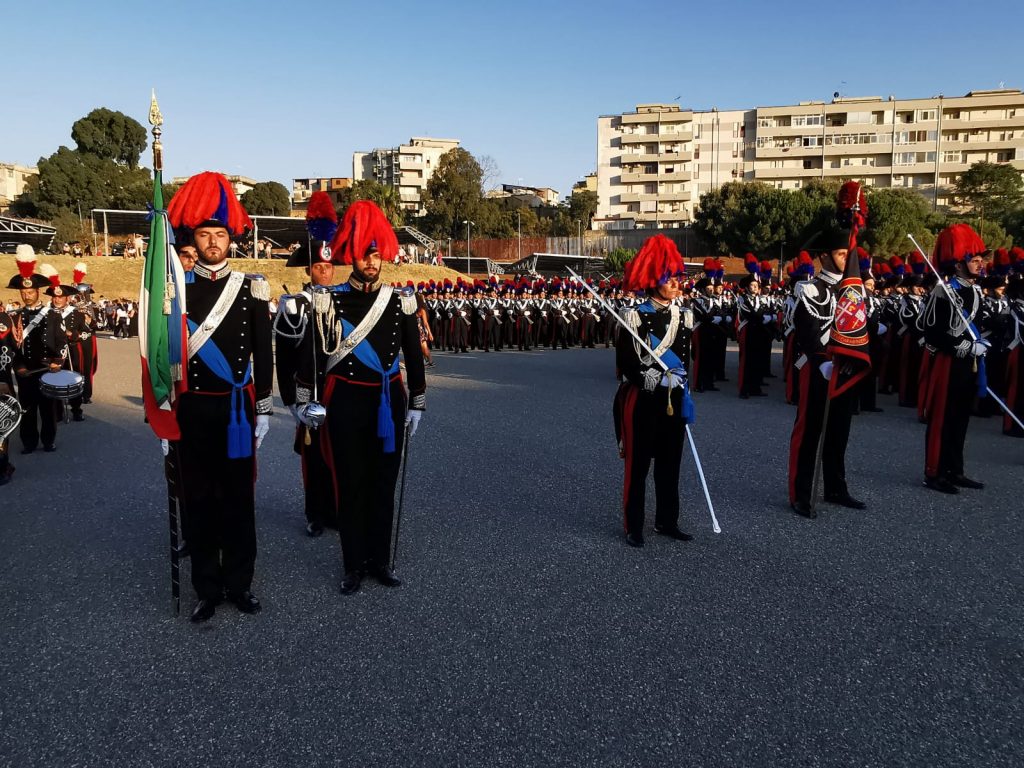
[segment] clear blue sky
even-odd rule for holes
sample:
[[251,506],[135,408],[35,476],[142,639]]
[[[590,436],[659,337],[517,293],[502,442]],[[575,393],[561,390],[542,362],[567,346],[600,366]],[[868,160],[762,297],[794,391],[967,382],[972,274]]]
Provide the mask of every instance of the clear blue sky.
[[293,176],[351,176],[351,152],[402,143],[412,136],[457,137],[472,154],[492,156],[500,170],[499,181],[554,187],[563,194],[596,164],[596,118],[651,101],[675,101],[693,109],[740,108],[830,98],[833,93],[905,98],[962,94],[972,89],[1024,86],[1024,11],[1020,2],[863,1],[856,3],[736,2],[534,2],[246,2],[1,2],[5,71],[0,114],[0,161],[32,164],[70,141],[70,124],[97,106],[121,110],[146,125],[150,89],[155,87],[165,117],[165,173],[180,176],[211,168],[289,184]]

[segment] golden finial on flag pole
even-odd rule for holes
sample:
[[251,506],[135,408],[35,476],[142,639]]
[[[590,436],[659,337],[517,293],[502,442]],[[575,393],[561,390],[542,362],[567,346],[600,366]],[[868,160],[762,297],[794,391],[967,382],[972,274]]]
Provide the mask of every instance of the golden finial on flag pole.
[[163,118],[158,105],[155,93],[155,89],[152,90],[151,103],[149,113],[149,123],[153,126],[152,133],[154,138],[152,147],[153,151],[153,167],[154,171],[162,171],[162,143],[160,138],[162,133]]

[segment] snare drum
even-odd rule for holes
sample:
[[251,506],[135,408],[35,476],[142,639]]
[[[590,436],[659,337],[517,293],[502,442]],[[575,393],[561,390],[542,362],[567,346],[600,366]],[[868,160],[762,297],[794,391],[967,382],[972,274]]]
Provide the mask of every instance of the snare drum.
[[82,395],[84,391],[84,377],[79,373],[69,370],[60,370],[60,371],[44,373],[40,378],[39,392],[46,397],[66,402]]

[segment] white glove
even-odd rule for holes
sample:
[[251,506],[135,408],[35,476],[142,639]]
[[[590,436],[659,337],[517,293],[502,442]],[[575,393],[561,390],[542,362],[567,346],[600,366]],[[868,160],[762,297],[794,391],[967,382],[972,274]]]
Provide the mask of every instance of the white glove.
[[258,450],[269,431],[269,415],[265,414],[260,414],[255,417],[255,429],[256,447]]
[[883,323],[878,323],[878,335],[882,335],[887,334],[888,326]]
[[165,458],[169,453],[169,441],[165,439],[160,439],[160,446],[162,454]]
[[732,316],[725,316],[725,322],[729,323],[733,320]]
[[415,435],[418,428],[418,426],[423,414],[423,410],[417,410],[411,409],[407,411],[405,423],[408,429],[408,435],[410,438]]
[[770,316],[767,315],[763,317],[763,323],[766,324],[773,322],[774,318]]
[[992,345],[986,340],[980,339],[973,343],[972,354],[976,357],[984,356]]
[[722,317],[718,316],[714,316],[712,320],[713,324],[717,325],[721,323],[722,321]]
[[819,364],[819,369],[821,373],[826,380],[830,380],[832,376],[833,368],[833,361],[827,361]]
[[670,389],[681,386],[682,384],[682,378],[670,371],[662,375],[660,382],[660,386],[666,387]]
[[973,349],[974,345],[970,339],[963,339],[954,349],[955,353],[958,358],[964,358],[973,353]]

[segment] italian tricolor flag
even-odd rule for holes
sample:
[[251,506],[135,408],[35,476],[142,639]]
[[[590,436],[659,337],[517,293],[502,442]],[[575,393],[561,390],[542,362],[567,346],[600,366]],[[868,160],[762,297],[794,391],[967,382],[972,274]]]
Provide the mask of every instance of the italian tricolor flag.
[[158,438],[170,440],[181,439],[175,413],[177,396],[184,389],[187,361],[187,337],[184,271],[173,247],[171,231],[162,195],[162,171],[154,172],[154,185],[150,237],[145,259],[139,302],[140,332],[139,330],[144,406],[149,424]]

